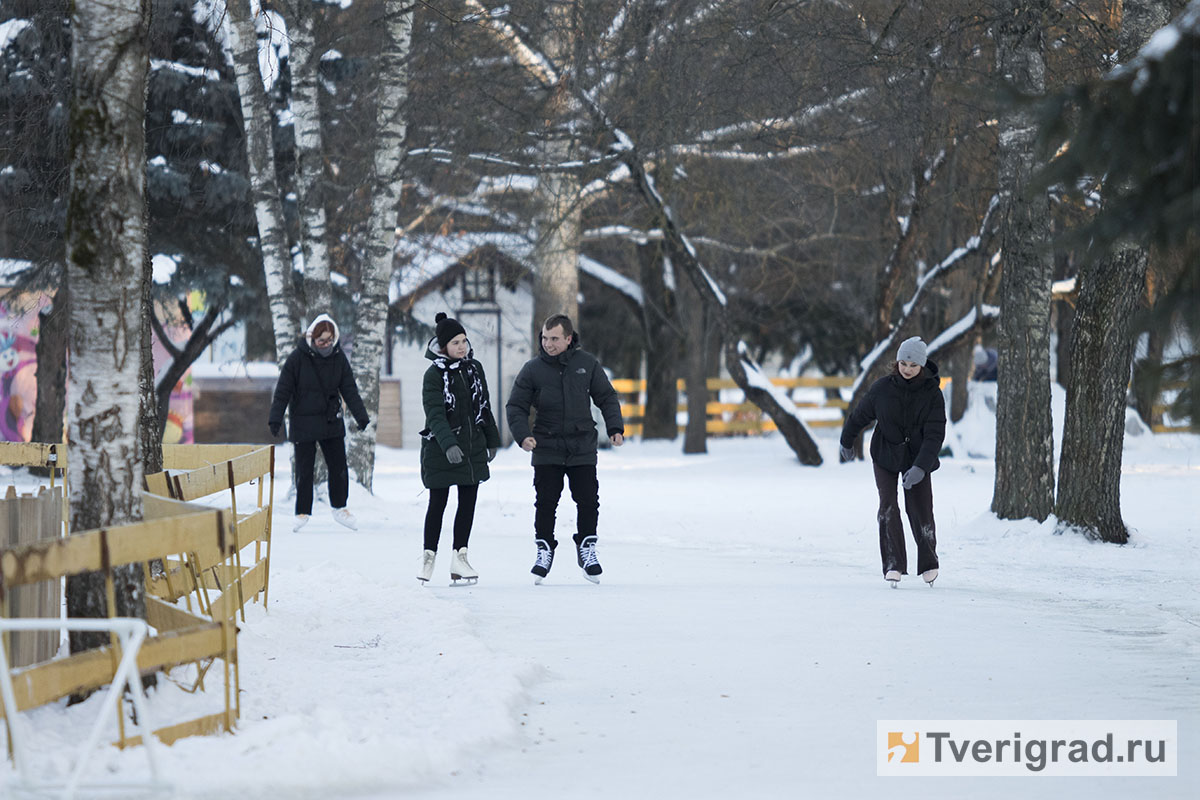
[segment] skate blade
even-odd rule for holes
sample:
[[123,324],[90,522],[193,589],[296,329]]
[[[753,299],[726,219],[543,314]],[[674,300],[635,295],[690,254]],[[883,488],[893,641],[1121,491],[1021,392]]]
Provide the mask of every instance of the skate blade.
[[452,575],[451,578],[451,586],[467,586],[474,585],[478,582],[478,577],[467,577]]
[[534,576],[534,585],[542,585],[545,576]]
[[417,576],[417,580],[423,585],[427,584],[429,579],[419,576]]
[[594,584],[600,584],[600,576],[594,576],[584,572],[583,575],[585,579]]
[[898,589],[899,583],[899,581],[887,581],[892,589]]

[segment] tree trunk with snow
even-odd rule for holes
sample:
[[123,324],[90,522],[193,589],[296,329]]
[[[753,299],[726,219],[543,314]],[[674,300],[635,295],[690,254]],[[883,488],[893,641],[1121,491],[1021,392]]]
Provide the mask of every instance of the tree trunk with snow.
[[709,394],[707,388],[707,347],[705,306],[695,286],[686,281],[679,288],[681,304],[680,313],[684,330],[684,371],[687,415],[682,449],[685,454],[707,454],[707,407]]
[[[534,196],[536,238],[532,258],[535,267],[533,329],[536,343],[542,322],[550,315],[561,313],[578,323],[579,272],[578,267],[582,233],[581,186],[576,174],[550,171],[540,175]],[[577,157],[575,137],[571,124],[579,116],[579,104],[567,84],[570,72],[560,72],[558,81],[549,88],[550,95],[545,112],[545,140],[541,148],[541,161],[546,164],[562,164],[573,160]],[[577,34],[577,0],[560,0],[549,4],[546,10],[549,22],[543,46],[546,57],[561,68],[570,64]]]
[[[1162,424],[1162,412],[1155,408],[1159,397],[1162,363],[1165,350],[1165,336],[1156,328],[1152,328],[1147,334],[1145,353],[1135,362],[1132,382],[1137,412],[1144,423],[1150,427]],[[1153,306],[1152,298],[1147,298]]]
[[[996,473],[992,509],[1000,518],[1045,520],[1053,510],[1054,485],[1049,363],[1049,326],[1052,265],[1049,244],[1049,207],[1045,194],[1030,189],[1035,168],[1036,123],[1028,110],[1012,105],[1001,114],[999,125],[999,186],[1002,198],[1001,230],[1004,265],[1002,277],[997,416]],[[1005,0],[995,31],[997,70],[1002,81],[1013,91],[1029,97],[1045,93],[1044,34],[1048,1]]]
[[677,409],[679,399],[677,379],[681,346],[674,293],[667,288],[665,277],[666,264],[661,245],[655,242],[638,246],[640,279],[644,300],[641,310],[643,327],[646,339],[646,385],[642,440],[657,439],[673,440],[678,436]]
[[[139,374],[139,427],[138,436],[140,456],[144,474],[153,474],[163,470],[162,440],[169,411],[169,392],[167,397],[168,403],[160,403],[155,388],[155,369],[153,357],[153,333],[151,321],[154,314],[152,293],[153,283],[153,271],[148,249],[144,252],[143,277],[141,291],[139,330],[140,365]],[[148,230],[149,220],[148,214],[146,224]]]
[[794,413],[794,407],[788,409],[769,392],[751,383],[748,372],[759,369],[750,355],[740,349],[741,343],[732,329],[725,296],[712,277],[699,261],[694,248],[680,229],[672,213],[655,187],[640,156],[635,150],[628,149],[623,159],[633,175],[639,192],[663,233],[666,250],[673,265],[684,270],[695,287],[704,305],[712,313],[720,341],[724,342],[726,367],[748,401],[754,403],[770,417],[801,463],[810,466],[818,466],[823,462],[815,442],[805,426]]
[[281,364],[294,347],[299,333],[299,326],[292,309],[295,303],[290,256],[278,179],[275,170],[273,139],[274,120],[260,70],[258,46],[249,0],[232,0],[226,4],[227,13],[225,19],[231,48],[244,128],[252,199],[256,217],[276,353],[276,361]]
[[70,309],[68,284],[64,280],[59,286],[51,305],[39,314],[39,335],[35,347],[38,366],[36,372],[36,407],[32,432],[32,442],[57,443],[63,441],[63,423],[65,410]]
[[[1116,543],[1128,542],[1128,532],[1122,518],[1120,506],[1120,479],[1125,430],[1126,400],[1134,347],[1133,317],[1143,294],[1147,264],[1147,250],[1134,240],[1120,239],[1111,252],[1081,265],[1070,362],[1065,421],[1055,513],[1061,529],[1078,531],[1089,538]],[[1122,61],[1130,60],[1158,29],[1169,23],[1169,10],[1164,0],[1126,0],[1123,5],[1122,25],[1119,37],[1119,54]]]
[[[356,304],[356,318],[351,365],[370,419],[377,421],[387,317],[389,284],[392,273],[397,211],[402,185],[401,171],[407,127],[404,107],[408,91],[408,56],[412,37],[413,5],[402,0],[388,0],[383,5],[386,40],[378,57],[377,137],[375,152],[375,183],[367,240],[369,244],[368,257],[363,267],[361,296]],[[348,462],[358,482],[370,491],[373,484],[377,425],[372,425],[365,431],[351,434]]]
[[[81,531],[141,520],[142,468],[138,440],[142,294],[147,242],[145,186],[145,101],[149,67],[147,40],[150,0],[128,0],[114,3],[77,3],[72,14],[72,93],[69,128],[71,174],[66,223],[67,272],[71,289],[70,368],[68,391],[70,461],[70,519],[72,530]],[[93,573],[67,579],[67,614],[72,617],[107,617],[103,574]],[[144,616],[144,585],[141,566],[116,569],[116,615]],[[72,652],[107,643],[107,635],[72,633]]]
[[307,306],[306,319],[310,320],[321,313],[332,313],[332,292],[327,241],[327,222],[323,191],[325,162],[318,96],[318,75],[321,53],[317,51],[314,33],[315,13],[312,0],[292,0],[281,5],[288,27],[289,37],[293,122],[298,168],[297,188],[304,270],[304,294]]

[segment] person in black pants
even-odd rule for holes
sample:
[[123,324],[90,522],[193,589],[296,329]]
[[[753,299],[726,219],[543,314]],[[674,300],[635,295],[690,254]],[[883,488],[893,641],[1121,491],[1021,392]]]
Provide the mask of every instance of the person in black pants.
[[877,422],[870,447],[879,499],[878,517],[881,558],[885,578],[894,589],[907,571],[907,556],[897,498],[897,481],[903,485],[906,512],[917,547],[919,575],[931,586],[939,574],[931,479],[929,475],[939,467],[938,455],[944,441],[946,417],[937,364],[927,357],[927,345],[918,337],[912,337],[900,344],[892,373],[874,382],[860,403],[847,418],[840,436],[840,454],[843,462],[855,459],[853,448],[859,434],[873,421]]
[[425,357],[432,361],[423,378],[423,405],[427,427],[421,431],[422,441],[420,455],[422,481],[430,494],[424,526],[424,547],[418,579],[425,583],[432,577],[444,513],[452,486],[458,486],[458,504],[453,527],[453,551],[450,572],[452,582],[475,583],[479,576],[467,559],[467,548],[472,526],[479,485],[490,477],[488,464],[497,454],[500,444],[499,430],[491,408],[490,397],[482,364],[475,359],[464,328],[457,320],[439,312],[436,316],[436,335],[429,343]]
[[[578,563],[589,582],[598,583],[602,571],[596,553],[599,500],[597,469],[598,435],[591,410],[593,401],[601,409],[608,437],[614,446],[622,446],[624,429],[618,396],[597,358],[581,349],[570,318],[560,314],[549,317],[542,326],[540,355],[524,364],[516,379],[505,408],[512,437],[530,454],[534,470],[536,562],[531,571],[539,585],[551,568],[557,543],[554,533],[557,506],[566,479],[577,508],[577,531],[574,537]],[[530,410],[536,409],[536,417],[531,429]]]
[[268,423],[273,437],[278,437],[286,409],[289,413],[288,439],[294,443],[296,491],[294,530],[299,531],[311,518],[313,498],[313,477],[316,449],[319,444],[325,459],[329,477],[329,498],[335,521],[353,530],[358,528],[356,519],[347,508],[349,481],[346,456],[343,399],[361,431],[367,427],[369,419],[347,359],[339,344],[339,328],[331,317],[323,313],[313,320],[301,341],[285,361],[275,388]]

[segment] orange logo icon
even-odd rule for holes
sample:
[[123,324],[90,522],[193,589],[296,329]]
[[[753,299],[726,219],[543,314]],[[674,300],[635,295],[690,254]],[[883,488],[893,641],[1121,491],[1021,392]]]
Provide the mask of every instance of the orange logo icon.
[[888,732],[888,743],[887,759],[888,763],[896,762],[903,763],[919,763],[919,733]]

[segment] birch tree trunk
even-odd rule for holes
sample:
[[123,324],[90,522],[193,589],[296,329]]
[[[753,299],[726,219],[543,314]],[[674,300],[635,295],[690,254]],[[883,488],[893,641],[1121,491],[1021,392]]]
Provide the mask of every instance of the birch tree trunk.
[[[386,28],[385,42],[378,57],[377,139],[375,153],[375,186],[368,230],[369,253],[362,274],[362,292],[358,303],[352,357],[352,366],[366,409],[372,420],[378,420],[379,385],[386,331],[389,283],[392,273],[397,211],[402,185],[401,171],[406,133],[405,105],[408,92],[408,58],[412,37],[413,5],[403,0],[385,0],[383,24]],[[365,431],[351,434],[348,462],[359,483],[371,491],[373,483],[377,425],[372,425]]]
[[[1060,530],[1075,530],[1092,539],[1116,543],[1128,542],[1128,533],[1120,510],[1120,480],[1125,428],[1126,398],[1134,349],[1133,318],[1144,291],[1148,252],[1136,240],[1120,239],[1111,252],[1082,264],[1078,278],[1079,296],[1076,306],[1056,509]],[[1120,60],[1129,61],[1156,31],[1170,21],[1166,0],[1124,0],[1118,44]]]
[[[547,171],[540,176],[534,194],[536,238],[532,258],[535,267],[533,335],[536,349],[542,323],[549,315],[562,313],[578,323],[578,301],[579,287],[578,264],[582,234],[581,187],[577,175]],[[551,20],[542,50],[550,62],[559,65],[558,79],[549,89],[550,95],[546,115],[546,139],[541,148],[541,161],[547,165],[561,164],[573,160],[577,152],[569,122],[579,117],[579,105],[566,82],[566,74],[561,67],[570,63],[577,30],[577,0],[560,0],[548,4],[546,13]]]
[[226,4],[227,13],[224,20],[232,53],[246,142],[248,168],[276,349],[276,360],[281,365],[295,345],[300,328],[293,310],[296,301],[279,185],[276,173],[272,134],[274,122],[259,66],[258,45],[249,0],[232,0]]
[[306,320],[311,320],[321,313],[332,313],[332,293],[327,242],[327,224],[323,190],[324,178],[324,155],[318,96],[318,72],[321,53],[317,52],[314,34],[315,15],[312,0],[293,0],[282,5],[287,21],[290,38],[290,59],[292,102],[298,169],[297,187],[304,269],[304,295],[307,307]]
[[[66,224],[67,272],[71,289],[70,336],[71,367],[68,384],[71,528],[80,531],[141,520],[142,469],[138,442],[141,305],[147,241],[145,186],[145,101],[149,70],[148,39],[151,0],[129,0],[109,3],[76,3],[72,13],[72,90],[69,131],[71,173]],[[67,616],[100,617],[108,615],[103,574],[93,573],[67,579]],[[116,569],[116,615],[144,616],[144,585],[141,567]],[[71,650],[75,652],[107,642],[107,635],[72,633]]]
[[[1002,274],[997,415],[996,472],[992,509],[1000,518],[1046,520],[1053,508],[1054,486],[1053,461],[1053,433],[1050,408],[1049,327],[1052,263],[1049,248],[1049,205],[1044,193],[1030,194],[1031,177],[1035,169],[1036,124],[1028,110],[1010,105],[999,117],[999,184],[1002,201],[1000,232],[1005,263]],[[1006,0],[998,7],[1001,18],[995,29],[997,72],[1006,86],[1019,95],[1042,95],[1045,88],[1044,17],[1049,1]]]

